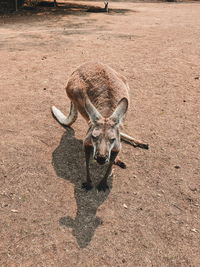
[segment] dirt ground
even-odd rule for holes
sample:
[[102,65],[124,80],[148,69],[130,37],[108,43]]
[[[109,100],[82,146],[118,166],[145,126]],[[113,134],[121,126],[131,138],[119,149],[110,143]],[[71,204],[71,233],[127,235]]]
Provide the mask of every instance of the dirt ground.
[[[140,3],[111,1],[109,14],[101,12],[86,12],[88,7],[103,6],[103,2],[78,2],[62,4],[59,9],[51,8],[1,17],[0,22],[0,149],[1,153],[0,162],[0,266],[168,266],[200,266],[200,189],[199,178],[200,112],[199,108],[200,84],[200,3]],[[72,129],[65,130],[51,117],[50,106],[55,105],[67,114],[69,105],[64,88],[71,72],[79,65],[89,60],[98,60],[108,64],[127,77],[130,87],[131,104],[125,125],[126,132],[150,144],[150,150],[136,149],[126,144],[122,146],[121,159],[127,163],[127,169],[114,168],[114,177],[109,180],[110,191],[98,193],[96,189],[86,193],[81,187],[81,183],[85,177],[85,167],[82,140],[86,134],[87,125],[80,116]],[[93,164],[92,177],[96,184],[102,175],[102,169]]]

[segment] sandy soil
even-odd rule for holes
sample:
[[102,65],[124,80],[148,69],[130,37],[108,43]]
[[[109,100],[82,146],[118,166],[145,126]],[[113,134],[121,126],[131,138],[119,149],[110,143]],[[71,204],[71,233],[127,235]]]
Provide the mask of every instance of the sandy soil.
[[[50,8],[0,18],[0,73],[1,79],[0,116],[0,149],[1,153],[0,164],[0,266],[7,266],[200,266],[200,196],[199,173],[200,118],[199,109],[200,85],[200,3],[134,3],[126,2],[110,2],[111,10],[109,14],[104,13],[86,12],[88,6],[103,6],[103,2],[76,2],[56,9]],[[123,144],[121,157],[129,167],[125,170],[115,167],[114,176],[109,182],[110,191],[97,193],[96,189],[86,193],[81,188],[81,182],[85,177],[84,158],[81,141],[88,127],[80,116],[72,129],[64,129],[51,117],[50,106],[54,104],[67,113],[69,105],[64,88],[71,72],[82,63],[90,60],[98,60],[106,63],[127,77],[130,85],[131,105],[125,126],[126,132],[150,144],[150,151],[139,149]],[[92,176],[96,184],[101,175],[102,170],[93,164]]]

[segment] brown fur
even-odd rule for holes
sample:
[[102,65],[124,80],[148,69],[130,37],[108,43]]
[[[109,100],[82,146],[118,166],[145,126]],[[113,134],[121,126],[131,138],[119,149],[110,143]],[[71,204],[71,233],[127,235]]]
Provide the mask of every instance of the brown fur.
[[72,74],[69,80],[67,85],[66,90],[68,96],[77,107],[82,116],[89,122],[89,118],[84,106],[86,96],[88,96],[90,100],[103,117],[109,117],[112,113],[116,107],[119,101],[124,97],[129,100],[129,96],[128,93],[129,87],[125,78],[107,65],[97,62],[90,62],[82,65],[76,70]]

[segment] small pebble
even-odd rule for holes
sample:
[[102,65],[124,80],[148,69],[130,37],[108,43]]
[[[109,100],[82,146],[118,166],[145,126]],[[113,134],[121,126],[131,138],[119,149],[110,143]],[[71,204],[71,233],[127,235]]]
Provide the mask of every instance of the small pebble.
[[18,213],[20,211],[13,209],[12,208],[11,212],[16,213]]
[[192,229],[191,230],[191,231],[197,233],[198,231],[198,230],[194,228]]
[[180,169],[180,166],[177,165],[173,167],[176,169]]

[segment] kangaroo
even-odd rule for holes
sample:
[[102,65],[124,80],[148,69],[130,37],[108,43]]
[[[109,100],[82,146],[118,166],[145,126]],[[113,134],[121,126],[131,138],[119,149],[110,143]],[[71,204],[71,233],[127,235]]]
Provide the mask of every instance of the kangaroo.
[[100,164],[102,165],[107,163],[108,165],[105,175],[97,187],[99,191],[108,189],[107,178],[112,174],[112,167],[116,160],[117,156],[121,149],[120,139],[125,141],[136,147],[148,149],[148,145],[141,142],[121,132],[121,128],[123,120],[128,109],[129,101],[129,87],[125,78],[107,65],[99,62],[89,62],[82,65],[71,74],[66,87],[66,91],[71,103],[70,113],[67,117],[53,105],[52,112],[60,124],[67,126],[71,126],[76,120],[79,112],[87,122],[89,127],[83,143],[85,153],[86,165],[86,181],[81,186],[87,190],[92,189],[92,181],[90,177],[89,162],[91,154],[93,154],[93,158]]
[[104,8],[106,12],[109,12],[108,3],[109,5],[109,0],[105,0],[104,2],[105,6]]

